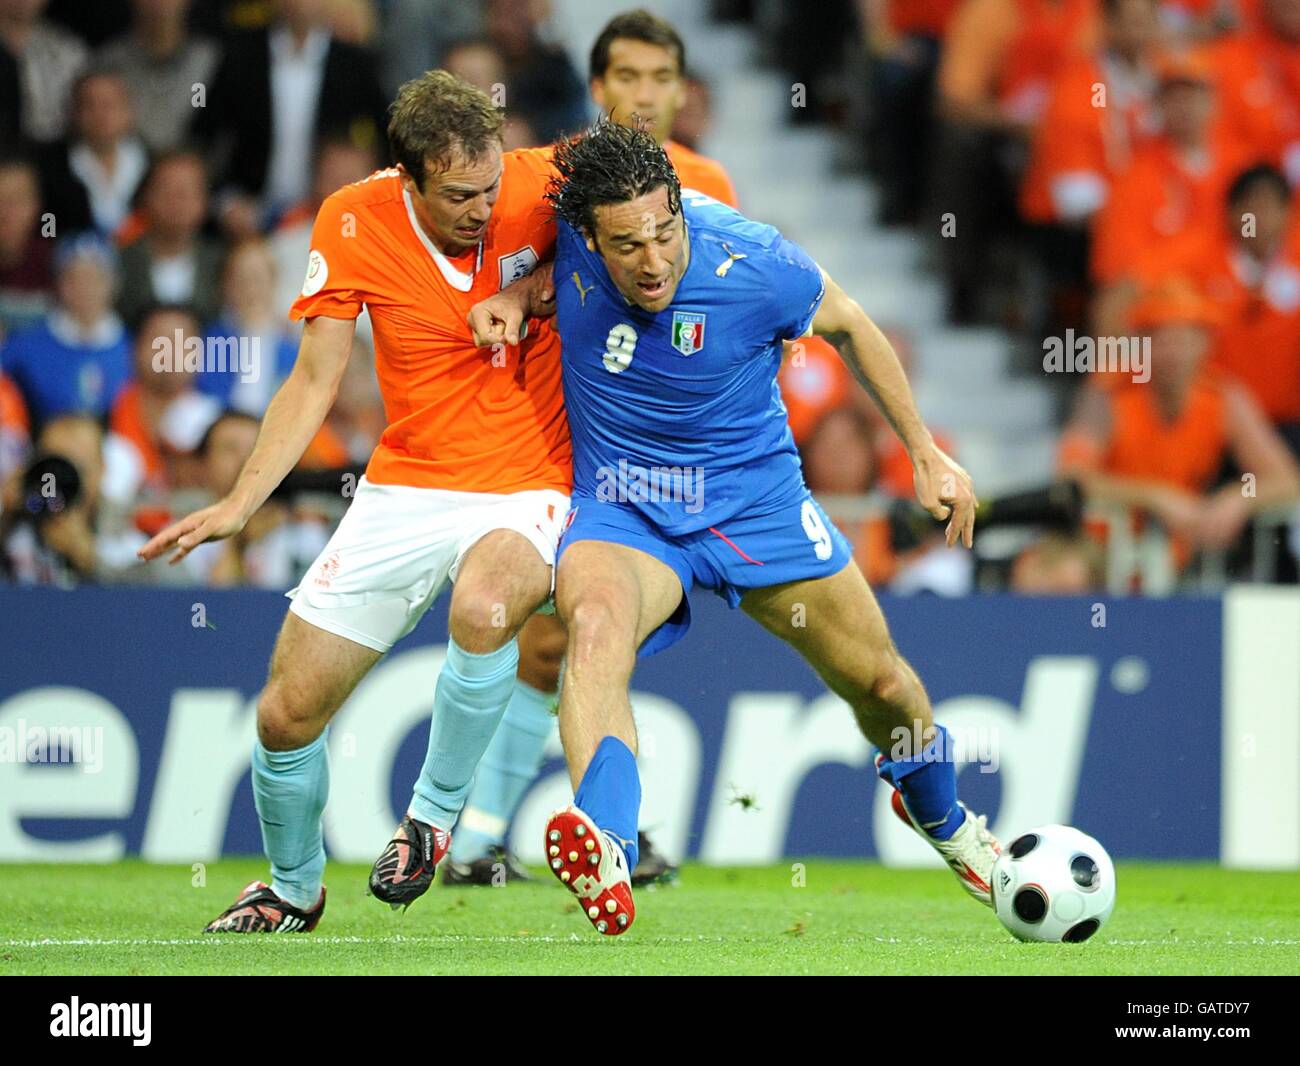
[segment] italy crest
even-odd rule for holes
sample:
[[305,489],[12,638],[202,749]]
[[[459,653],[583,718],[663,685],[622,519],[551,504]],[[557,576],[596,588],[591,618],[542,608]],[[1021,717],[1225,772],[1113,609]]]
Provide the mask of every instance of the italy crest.
[[702,350],[706,316],[701,313],[678,312],[674,312],[672,323],[672,347],[685,357]]

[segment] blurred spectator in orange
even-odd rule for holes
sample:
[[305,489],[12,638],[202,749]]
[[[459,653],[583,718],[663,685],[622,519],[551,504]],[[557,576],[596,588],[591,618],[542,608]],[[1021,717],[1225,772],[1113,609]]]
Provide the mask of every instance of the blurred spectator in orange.
[[53,289],[53,234],[42,233],[39,175],[34,162],[20,156],[0,156],[0,345],[5,336],[35,324],[48,309]]
[[473,39],[452,45],[447,51],[442,64],[444,69],[484,92],[505,111],[505,120],[502,130],[502,151],[510,151],[520,148],[537,146],[540,142],[535,130],[521,111],[509,107],[506,86],[506,70],[504,58],[492,43],[484,39]]
[[0,372],[0,489],[4,486],[25,459],[30,447],[30,424],[21,394],[13,382]]
[[273,226],[280,215],[309,195],[311,164],[319,137],[340,134],[375,152],[384,141],[387,103],[379,86],[375,54],[335,38],[330,29],[328,0],[274,0],[275,19],[269,27],[241,35],[229,41],[195,131],[212,145],[218,161],[219,216],[229,236],[248,237]]
[[321,429],[309,445],[298,465],[299,469],[333,469],[366,464],[387,424],[375,372],[373,351],[361,338],[354,338],[350,356],[334,402]]
[[958,222],[958,231],[939,243],[950,287],[950,320],[960,323],[986,320],[989,291],[1000,282],[988,269],[990,246],[1017,230],[1016,196],[1027,161],[1029,141],[1046,108],[1051,87],[1062,67],[1087,55],[1095,46],[1098,33],[1098,0],[966,0],[958,8],[946,34],[938,72],[937,101],[941,121],[933,179],[933,202],[939,216],[949,212]]
[[1022,211],[1032,222],[1077,225],[1086,223],[1106,202],[1112,180],[1130,164],[1137,143],[1154,128],[1153,104],[1157,82],[1154,63],[1160,30],[1158,4],[1153,0],[1102,0],[1103,24],[1102,48],[1098,52],[1065,65],[1056,77],[1035,138],[1022,195]]
[[49,146],[42,154],[43,200],[45,209],[53,213],[59,232],[65,234],[92,229],[105,238],[113,239],[130,214],[134,197],[149,167],[148,152],[135,130],[135,115],[125,83],[119,74],[93,69],[78,78],[72,88],[69,136]]
[[[1223,549],[1235,543],[1253,512],[1300,497],[1300,470],[1248,390],[1210,370],[1206,362],[1221,315],[1186,279],[1170,278],[1149,289],[1129,314],[1132,328],[1150,337],[1150,382],[1107,389],[1084,387],[1077,410],[1061,438],[1059,461],[1062,474],[1079,480],[1089,502],[1108,503],[1157,517],[1174,536],[1179,563],[1185,563],[1193,547]],[[1252,480],[1213,487],[1228,458]]]
[[549,0],[486,0],[486,33],[506,62],[507,110],[520,113],[544,144],[584,127],[587,122],[586,92],[578,74],[564,49],[544,42],[540,35],[540,27],[550,14]]
[[284,311],[276,306],[276,260],[268,242],[259,237],[239,242],[229,251],[222,275],[222,312],[207,328],[207,347],[215,356],[225,352],[224,366],[207,366],[197,379],[201,392],[214,398],[222,408],[230,408],[260,418],[275,391],[288,376],[295,362],[297,345]]
[[1183,54],[1162,61],[1157,107],[1162,132],[1141,145],[1096,218],[1091,252],[1093,277],[1099,284],[1111,283],[1145,257],[1156,255],[1160,245],[1218,217],[1229,184],[1246,161],[1241,146],[1222,123],[1215,123],[1212,72],[1204,58]]
[[150,151],[156,153],[175,150],[183,145],[197,111],[196,88],[210,86],[220,55],[219,45],[211,39],[190,33],[187,23],[192,0],[132,0],[132,24],[128,32],[104,45],[95,55],[96,65],[121,74],[133,103],[139,134]]
[[39,324],[9,336],[0,350],[0,366],[21,391],[31,418],[38,426],[63,413],[83,413],[103,418],[129,377],[129,341],[120,318],[111,310],[116,279],[114,251],[98,239],[88,234],[62,240],[56,253],[56,305]]
[[195,390],[195,375],[186,363],[190,346],[201,346],[203,338],[197,319],[187,307],[159,305],[146,311],[139,323],[134,343],[134,380],[121,391],[111,410],[110,425],[113,432],[133,444],[139,455],[143,472],[143,489],[152,496],[160,496],[188,480],[178,466],[183,457],[195,451],[202,436],[221,411],[219,403]]
[[0,0],[0,45],[16,64],[17,98],[4,102],[9,106],[16,106],[18,114],[18,134],[32,141],[48,144],[64,134],[70,89],[74,80],[87,64],[88,54],[86,47],[79,39],[41,17],[49,0]]
[[1048,533],[1035,540],[1018,554],[1012,566],[1010,577],[1010,590],[1027,595],[1080,595],[1104,588],[1104,568],[1098,545],[1087,537]]
[[1300,180],[1300,0],[1261,0],[1257,21],[1247,28],[1224,37],[1211,46],[1211,58],[1217,72],[1219,94],[1224,121],[1245,143],[1254,157],[1279,164],[1293,184]]
[[[308,198],[286,213],[270,239],[277,275],[275,305],[277,315],[286,322],[289,308],[299,294],[310,253],[311,233],[316,215],[325,198],[343,186],[362,180],[376,169],[377,159],[373,152],[342,138],[328,137],[322,139],[317,150],[312,189]],[[363,314],[359,322],[369,322],[368,315]]]
[[208,185],[205,167],[200,156],[188,151],[165,154],[155,161],[141,188],[143,234],[122,249],[122,288],[118,303],[119,311],[128,322],[134,322],[146,307],[159,303],[191,305],[202,322],[213,318],[220,307],[219,282],[222,260],[221,244],[202,234],[208,207]]

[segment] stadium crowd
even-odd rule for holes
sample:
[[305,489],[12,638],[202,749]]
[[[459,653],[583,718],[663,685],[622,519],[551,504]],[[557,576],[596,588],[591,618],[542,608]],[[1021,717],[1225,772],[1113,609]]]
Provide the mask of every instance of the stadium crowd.
[[[289,587],[322,547],[385,423],[364,319],[335,407],[287,485],[235,539],[201,547],[176,568],[137,562],[134,551],[173,516],[226,491],[252,447],[261,413],[294,361],[298,327],[286,317],[307,262],[312,219],[327,194],[387,164],[385,106],[400,83],[438,65],[504,99],[506,149],[544,143],[580,127],[596,113],[584,72],[547,35],[548,4],[533,0],[0,0],[0,582],[70,585],[85,581]],[[1150,380],[1119,373],[1063,376],[1059,474],[1080,483],[1089,501],[1126,507],[1169,530],[1178,568],[1202,550],[1245,550],[1256,514],[1300,497],[1300,222],[1292,186],[1300,177],[1300,0],[714,0],[714,14],[754,25],[771,61],[808,88],[810,105],[789,118],[830,124],[861,141],[888,220],[933,241],[954,324],[990,323],[1014,330],[1031,351],[1047,336],[1150,337]],[[780,379],[811,487],[819,493],[911,499],[908,457],[829,343],[808,337]],[[1103,583],[1102,535],[1067,530],[1046,535],[1019,554],[1003,579],[1024,591],[1087,591]],[[889,509],[845,524],[869,578],[888,585],[933,548],[933,536]],[[672,139],[694,148],[708,127],[708,69],[681,71],[686,90]],[[1295,581],[1295,562],[1282,550],[1272,577]],[[961,220],[951,240],[940,222]]]

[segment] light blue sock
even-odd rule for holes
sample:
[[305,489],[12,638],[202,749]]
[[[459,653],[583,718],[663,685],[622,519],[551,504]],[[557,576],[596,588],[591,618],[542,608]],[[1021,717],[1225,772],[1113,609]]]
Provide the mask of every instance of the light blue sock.
[[260,821],[265,852],[271,862],[272,872],[271,888],[281,898],[303,910],[311,910],[319,899],[326,860],[321,819],[329,792],[329,772],[326,743],[328,726],[319,738],[302,748],[289,751],[268,751],[259,741],[255,741],[252,762],[252,789]]
[[543,760],[544,749],[555,728],[556,718],[551,712],[555,697],[517,679],[508,707],[482,759],[452,844],[451,856],[457,863],[469,863],[487,856],[490,848],[503,843],[508,824],[525,792],[535,778]]
[[496,651],[485,654],[468,653],[449,638],[446,660],[437,681],[427,754],[411,800],[410,811],[419,820],[450,831],[464,805],[477,766],[499,724],[513,690],[519,650],[514,639]]

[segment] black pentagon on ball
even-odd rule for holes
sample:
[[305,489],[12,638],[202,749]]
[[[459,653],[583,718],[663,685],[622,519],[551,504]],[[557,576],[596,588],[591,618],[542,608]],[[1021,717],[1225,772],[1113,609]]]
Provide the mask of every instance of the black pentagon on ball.
[[1096,890],[1100,884],[1100,870],[1094,859],[1084,854],[1079,854],[1072,859],[1070,865],[1071,874],[1074,881],[1080,888],[1089,891]]
[[1042,889],[1035,885],[1031,885],[1018,890],[1013,897],[1013,909],[1019,919],[1029,924],[1036,924],[1042,921],[1046,915],[1048,908],[1048,900]]
[[1099,919],[1090,918],[1076,924],[1065,933],[1062,940],[1067,943],[1081,943],[1089,939],[1100,927]]
[[1008,849],[1012,859],[1022,859],[1036,848],[1040,842],[1039,835],[1030,832],[1019,837],[1010,845]]

